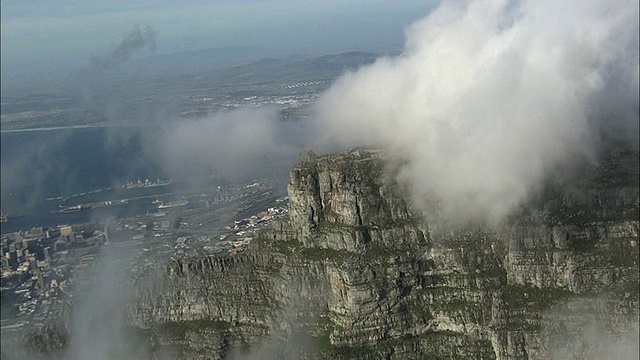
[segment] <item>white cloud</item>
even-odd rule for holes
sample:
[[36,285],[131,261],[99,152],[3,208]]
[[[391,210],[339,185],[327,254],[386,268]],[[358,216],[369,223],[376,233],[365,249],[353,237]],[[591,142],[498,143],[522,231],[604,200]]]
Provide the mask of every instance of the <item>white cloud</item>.
[[279,121],[277,108],[265,107],[257,109],[248,108],[214,113],[204,118],[190,121],[185,120],[168,125],[156,143],[158,156],[166,172],[173,176],[198,173],[202,175],[216,174],[235,181],[247,181],[257,178],[283,174],[295,163],[299,149],[294,143],[299,124]]
[[[411,183],[418,203],[435,198],[441,200],[444,214],[484,220],[500,220],[523,201],[540,183],[549,168],[576,154],[589,155],[597,138],[594,127],[601,126],[607,117],[601,111],[612,99],[607,90],[613,88],[618,89],[616,102],[628,108],[615,108],[614,115],[625,114],[625,124],[637,124],[638,4],[632,1],[489,1],[451,2],[444,3],[430,15],[414,24],[407,30],[405,50],[399,57],[381,59],[369,66],[343,76],[319,100],[316,110],[318,124],[328,130],[327,139],[348,145],[379,143],[402,152],[411,161],[401,176]],[[636,74],[636,77],[620,77],[619,73]]]

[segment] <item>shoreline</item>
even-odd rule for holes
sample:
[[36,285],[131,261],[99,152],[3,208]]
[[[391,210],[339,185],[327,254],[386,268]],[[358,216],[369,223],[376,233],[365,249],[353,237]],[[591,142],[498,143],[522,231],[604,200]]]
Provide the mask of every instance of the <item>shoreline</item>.
[[0,128],[0,133],[7,133],[30,132],[44,131],[63,130],[83,129],[88,128],[95,128],[118,127],[143,127],[146,125],[140,124],[116,124],[100,123],[96,123],[96,124],[76,125],[59,126],[45,127],[32,128],[16,129],[5,130]]

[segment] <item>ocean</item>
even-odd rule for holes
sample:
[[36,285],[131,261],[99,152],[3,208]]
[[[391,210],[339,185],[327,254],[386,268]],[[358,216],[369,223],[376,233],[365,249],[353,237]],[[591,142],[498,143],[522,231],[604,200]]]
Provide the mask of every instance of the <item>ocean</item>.
[[99,220],[109,217],[120,217],[146,213],[153,208],[149,198],[132,201],[125,205],[117,205],[70,213],[59,213],[60,207],[123,198],[132,198],[176,191],[175,184],[161,186],[129,189],[121,187],[128,181],[135,182],[149,180],[154,182],[158,179],[165,181],[169,179],[157,162],[158,158],[144,146],[149,129],[136,127],[95,127],[67,129],[1,132],[1,183],[0,206],[3,214],[8,215],[8,221],[1,224],[1,232],[6,233],[29,229],[35,226],[50,226]]

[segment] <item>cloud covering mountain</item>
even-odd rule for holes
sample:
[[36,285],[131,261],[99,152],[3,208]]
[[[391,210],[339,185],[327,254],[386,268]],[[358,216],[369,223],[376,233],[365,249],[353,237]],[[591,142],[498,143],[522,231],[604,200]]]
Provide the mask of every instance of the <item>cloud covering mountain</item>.
[[433,12],[407,29],[405,49],[400,56],[381,58],[373,64],[343,75],[319,100],[315,110],[317,126],[326,130],[323,142],[351,145],[379,143],[402,154],[407,161],[399,175],[409,184],[418,204],[439,203],[442,213],[470,219],[495,221],[502,219],[537,189],[551,168],[572,159],[590,157],[596,150],[603,132],[632,134],[631,139],[637,142],[638,115],[638,5],[635,1],[445,1]]

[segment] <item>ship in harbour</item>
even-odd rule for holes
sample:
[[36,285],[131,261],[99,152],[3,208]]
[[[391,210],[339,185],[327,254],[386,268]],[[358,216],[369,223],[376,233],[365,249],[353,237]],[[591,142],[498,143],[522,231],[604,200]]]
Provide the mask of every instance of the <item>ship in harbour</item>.
[[185,206],[189,204],[189,202],[185,199],[181,199],[173,202],[164,203],[160,201],[157,202],[157,205],[158,209],[164,209],[178,207]]
[[61,206],[60,204],[59,208],[60,208],[59,212],[62,213],[73,213],[88,209],[89,208],[82,205],[68,206],[69,207]]
[[171,180],[162,180],[158,178],[156,181],[151,181],[147,179],[143,181],[139,178],[138,178],[137,182],[132,182],[127,180],[127,182],[121,186],[123,188],[129,189],[142,188],[161,186],[165,186],[171,184]]

